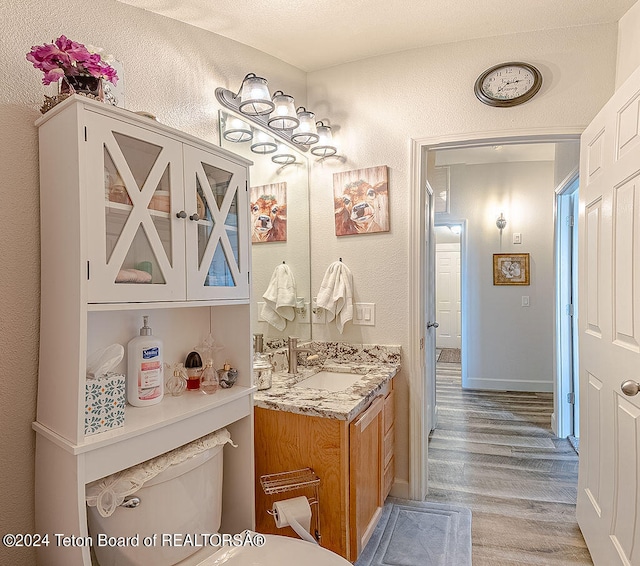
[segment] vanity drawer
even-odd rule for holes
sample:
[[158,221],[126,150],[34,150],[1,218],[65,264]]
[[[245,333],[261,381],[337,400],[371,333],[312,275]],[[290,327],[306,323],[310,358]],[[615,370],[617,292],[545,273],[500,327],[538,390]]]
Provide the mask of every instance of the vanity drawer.
[[384,429],[385,435],[393,425],[395,418],[395,407],[394,398],[395,394],[393,388],[386,397],[384,403]]
[[384,497],[388,496],[394,481],[395,471],[395,460],[393,456],[392,456],[389,462],[385,467],[384,472]]
[[394,454],[395,427],[393,426],[386,432],[384,438],[384,464],[385,470],[388,465]]

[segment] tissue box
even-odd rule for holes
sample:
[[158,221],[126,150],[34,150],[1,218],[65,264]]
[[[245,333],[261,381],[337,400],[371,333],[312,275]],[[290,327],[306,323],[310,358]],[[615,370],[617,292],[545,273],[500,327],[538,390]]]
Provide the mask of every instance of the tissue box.
[[105,376],[97,379],[87,379],[85,391],[85,436],[123,426],[125,417],[126,392],[125,375],[116,373],[110,373]]

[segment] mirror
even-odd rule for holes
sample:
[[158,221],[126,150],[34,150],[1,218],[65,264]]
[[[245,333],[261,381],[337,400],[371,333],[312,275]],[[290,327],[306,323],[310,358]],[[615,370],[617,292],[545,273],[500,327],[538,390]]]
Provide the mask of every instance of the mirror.
[[[254,152],[273,149],[274,139],[271,133],[248,121],[243,117],[227,110],[219,110],[220,146],[253,162],[250,171],[250,188],[252,243],[252,333],[263,333],[265,350],[283,346],[288,336],[296,336],[303,340],[311,340],[310,234],[309,199],[309,160],[307,155],[283,141],[275,140],[277,151],[266,154]],[[284,263],[288,266],[295,280],[297,301],[304,306],[303,312],[295,312],[294,320],[287,320],[284,329],[280,330],[262,319],[263,295],[268,288],[275,269]],[[232,137],[240,141],[229,141],[224,137],[225,132]],[[276,163],[271,159],[275,156],[282,163]]]

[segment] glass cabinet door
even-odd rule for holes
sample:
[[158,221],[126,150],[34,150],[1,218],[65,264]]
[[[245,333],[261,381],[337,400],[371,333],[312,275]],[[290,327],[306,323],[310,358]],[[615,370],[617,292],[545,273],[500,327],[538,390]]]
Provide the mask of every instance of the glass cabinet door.
[[249,275],[247,202],[248,198],[246,172],[245,168],[232,162],[191,146],[184,147],[185,174],[185,203],[189,221],[187,225],[187,294],[189,299],[226,298],[247,298],[249,292],[248,279]]
[[182,174],[182,143],[144,129],[88,111],[87,134],[89,161],[87,171],[89,194],[87,228],[90,237],[89,302],[153,301],[158,300],[184,300],[186,294],[184,272],[184,226]]

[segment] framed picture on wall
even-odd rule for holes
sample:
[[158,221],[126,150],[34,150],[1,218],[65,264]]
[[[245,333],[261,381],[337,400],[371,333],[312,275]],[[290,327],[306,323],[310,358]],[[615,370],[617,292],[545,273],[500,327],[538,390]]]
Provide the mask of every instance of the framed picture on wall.
[[287,204],[287,182],[250,187],[252,239],[252,243],[269,242],[287,241],[287,218],[286,214]]
[[388,181],[388,166],[377,166],[368,168],[333,174],[335,226],[336,236],[382,232],[389,232]]
[[520,254],[493,254],[493,285],[530,285],[530,257],[529,253],[524,253]]

